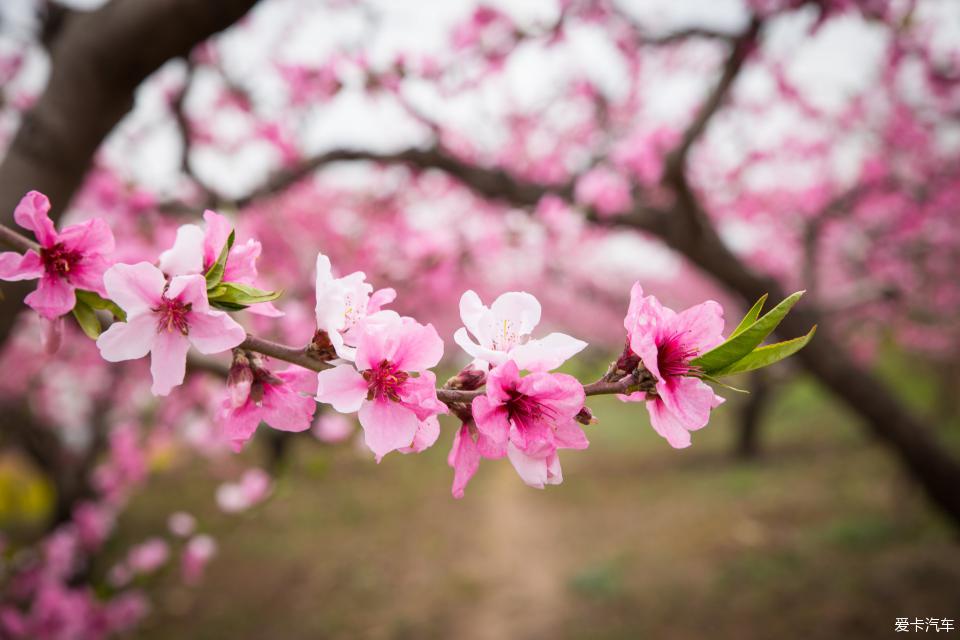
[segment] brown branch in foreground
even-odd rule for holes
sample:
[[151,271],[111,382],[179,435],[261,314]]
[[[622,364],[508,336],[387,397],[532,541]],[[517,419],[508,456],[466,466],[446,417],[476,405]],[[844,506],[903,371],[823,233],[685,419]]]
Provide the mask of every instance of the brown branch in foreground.
[[15,231],[4,225],[0,225],[0,244],[14,251],[26,253],[31,250],[39,254],[40,250],[40,245]]
[[[248,334],[247,339],[236,348],[254,352],[317,372],[328,369],[332,366],[327,361],[312,355],[308,348],[299,348],[287,346]],[[586,396],[618,394],[628,394],[635,391],[652,391],[655,379],[641,366],[632,373],[624,374],[619,379],[610,380],[605,377],[595,382],[584,385],[584,391]],[[483,389],[473,390],[463,390],[440,388],[437,392],[438,399],[448,405],[459,403],[469,403],[475,398],[485,393]],[[191,366],[213,372],[225,376],[225,369],[216,368],[197,358],[196,362],[191,359]]]

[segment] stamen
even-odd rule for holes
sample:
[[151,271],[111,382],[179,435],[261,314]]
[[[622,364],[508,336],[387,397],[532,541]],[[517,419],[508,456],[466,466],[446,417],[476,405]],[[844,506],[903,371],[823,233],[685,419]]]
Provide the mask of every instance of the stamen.
[[190,303],[185,304],[177,300],[168,298],[164,295],[162,296],[160,304],[151,310],[158,314],[157,329],[158,334],[165,331],[170,332],[176,330],[186,337],[189,333],[188,315],[193,307]]

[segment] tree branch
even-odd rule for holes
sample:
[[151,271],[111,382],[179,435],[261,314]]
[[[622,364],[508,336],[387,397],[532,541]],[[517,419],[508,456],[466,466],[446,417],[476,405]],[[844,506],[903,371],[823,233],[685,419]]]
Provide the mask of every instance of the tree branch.
[[480,196],[521,206],[534,206],[544,195],[552,193],[567,198],[572,196],[573,188],[572,183],[560,185],[546,185],[528,182],[511,175],[503,169],[484,167],[467,163],[454,156],[437,144],[426,149],[412,148],[390,153],[383,153],[353,149],[335,149],[306,160],[296,167],[276,173],[257,189],[235,203],[238,208],[243,208],[258,200],[277,194],[327,165],[348,161],[366,161],[378,164],[396,164],[405,165],[419,171],[433,169],[442,171],[464,183]]
[[703,134],[713,116],[717,113],[727,97],[748,56],[755,46],[762,22],[759,18],[754,17],[745,31],[733,41],[733,47],[724,65],[720,79],[701,107],[696,116],[685,131],[680,143],[667,157],[664,179],[675,181],[682,178],[686,159],[692,146]]

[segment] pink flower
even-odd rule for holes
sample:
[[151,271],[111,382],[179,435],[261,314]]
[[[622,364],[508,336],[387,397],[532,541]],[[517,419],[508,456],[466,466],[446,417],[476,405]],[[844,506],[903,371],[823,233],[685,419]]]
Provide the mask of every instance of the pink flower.
[[170,515],[167,522],[170,532],[179,537],[185,537],[189,536],[195,531],[197,524],[196,518],[188,512],[178,511]]
[[48,214],[51,205],[45,195],[32,190],[20,201],[13,216],[20,226],[33,232],[40,245],[40,253],[31,250],[22,255],[12,252],[0,253],[0,279],[12,281],[40,279],[39,287],[25,298],[25,303],[47,319],[53,319],[70,312],[76,304],[75,288],[79,288],[105,295],[103,280],[104,272],[110,264],[106,256],[114,251],[115,241],[109,226],[100,218],[67,227],[58,234]]
[[[539,323],[541,315],[541,305],[534,296],[525,292],[508,292],[499,296],[488,309],[474,291],[468,290],[462,296],[460,302],[460,315],[465,327],[455,331],[454,341],[477,361],[478,365],[485,369],[487,365],[496,366],[511,360],[517,364],[518,368],[533,371],[547,371],[555,368],[586,347],[587,343],[562,333],[552,333],[540,339],[531,339],[531,334]],[[471,340],[468,330],[477,341]]]
[[246,470],[237,483],[225,483],[219,486],[216,492],[216,501],[221,510],[228,513],[236,513],[245,511],[263,500],[269,495],[272,485],[270,476],[261,469],[254,468]]
[[[178,228],[174,244],[171,248],[161,254],[159,260],[160,269],[169,276],[204,274],[215,264],[228,240],[232,227],[227,218],[211,210],[206,210],[203,217],[206,224],[206,230],[192,224],[183,225]],[[235,243],[229,251],[224,268],[223,281],[253,285],[258,275],[256,262],[262,251],[261,242],[249,238],[244,244]],[[249,311],[270,317],[278,317],[284,315],[271,304],[268,302],[250,306]]]
[[168,283],[159,269],[143,261],[134,265],[116,264],[104,273],[104,283],[108,294],[127,314],[127,322],[116,322],[98,338],[97,343],[102,357],[109,362],[137,359],[151,353],[152,390],[155,395],[165,395],[184,381],[187,352],[191,344],[204,354],[218,353],[235,347],[247,337],[244,329],[224,312],[210,309],[207,299],[205,278],[200,275],[176,276]]
[[601,167],[592,170],[583,176],[577,181],[575,189],[575,196],[578,203],[594,207],[599,215],[604,218],[623,213],[628,210],[632,202],[632,197],[629,184],[625,178],[616,172]]
[[89,501],[85,501],[79,504],[74,510],[72,519],[76,527],[77,534],[80,542],[86,551],[91,552],[100,548],[114,527],[115,517],[113,510],[103,505]]
[[127,564],[132,571],[137,574],[144,574],[154,572],[167,562],[170,554],[169,546],[163,539],[154,537],[130,549],[127,558]]
[[[585,397],[582,385],[572,375],[537,372],[521,378],[517,364],[510,360],[491,371],[487,378],[485,395],[475,398],[472,403],[473,416],[480,436],[484,436],[480,450],[486,458],[507,456],[525,483],[536,488],[543,488],[545,484],[558,484],[563,481],[557,450],[562,449],[586,449],[589,443],[575,417],[584,406]],[[467,469],[473,454],[466,445],[464,464]],[[465,447],[461,433],[460,448]]]
[[420,451],[432,445],[439,432],[434,415],[447,412],[447,407],[437,399],[435,374],[427,370],[439,362],[443,352],[443,342],[432,325],[422,325],[410,318],[403,318],[392,312],[381,312],[373,319],[362,322],[356,329],[357,346],[355,365],[343,364],[319,373],[318,401],[328,403],[342,413],[358,412],[366,443],[379,460],[392,450]]
[[295,367],[274,374],[263,368],[257,367],[248,369],[253,380],[246,384],[238,385],[231,389],[224,401],[218,416],[233,449],[238,452],[253,435],[261,421],[275,429],[294,432],[304,431],[310,428],[316,406],[313,396],[316,389],[316,378],[313,372]]
[[715,301],[708,301],[679,313],[662,306],[654,296],[644,297],[641,285],[636,282],[631,291],[631,301],[624,323],[628,336],[630,349],[638,356],[647,370],[657,378],[655,395],[632,394],[631,400],[645,399],[654,430],[676,448],[683,448],[691,445],[690,431],[700,429],[708,423],[711,409],[723,402],[706,383],[693,376],[697,370],[689,364],[692,359],[723,342],[722,332],[724,325],[722,308]]
[[193,585],[198,583],[202,578],[207,564],[216,554],[218,549],[216,541],[210,535],[199,535],[190,539],[184,547],[181,560],[181,571],[185,583]]
[[335,444],[344,441],[354,433],[356,423],[340,414],[325,413],[319,417],[313,430],[313,435],[320,441],[327,444]]
[[356,353],[356,339],[353,333],[354,328],[369,315],[379,312],[383,306],[393,301],[397,294],[391,287],[374,291],[372,286],[365,281],[365,274],[359,271],[339,278],[333,278],[330,259],[321,253],[316,258],[316,319],[318,329],[327,333],[337,355],[342,358],[352,360]]

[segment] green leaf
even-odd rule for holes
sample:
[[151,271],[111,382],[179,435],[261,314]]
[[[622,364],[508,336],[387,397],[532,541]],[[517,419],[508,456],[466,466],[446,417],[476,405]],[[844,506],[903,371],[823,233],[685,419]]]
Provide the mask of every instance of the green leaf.
[[712,376],[704,375],[702,377],[703,381],[704,380],[722,387],[729,390],[739,393],[746,394],[750,394],[750,391],[748,390],[733,386]]
[[222,282],[213,289],[207,292],[209,301],[216,306],[230,310],[242,309],[249,305],[271,301],[280,297],[282,290],[276,291],[265,291],[249,285],[232,282]]
[[793,294],[785,299],[771,310],[735,335],[731,336],[722,344],[691,361],[692,365],[700,368],[705,374],[713,375],[718,371],[738,361],[753,351],[779,325],[783,318],[802,296],[805,291],[801,291]]
[[111,300],[103,298],[95,292],[85,290],[77,289],[76,294],[78,301],[82,302],[93,309],[107,311],[111,313],[116,321],[126,321],[126,312]]
[[786,341],[760,347],[738,361],[727,366],[720,370],[713,372],[715,376],[746,372],[765,367],[773,364],[801,350],[813,337],[817,329],[816,324],[806,335]]
[[94,340],[98,338],[102,330],[100,323],[93,308],[84,302],[78,300],[73,309],[72,312],[77,321],[79,326],[88,337]]
[[232,229],[227,240],[216,262],[210,267],[205,276],[208,291],[219,285],[223,277],[229,252],[235,241],[235,233]]
[[756,321],[769,294],[764,294],[751,308],[744,317],[735,329],[730,336],[730,338],[734,337],[741,333]]

